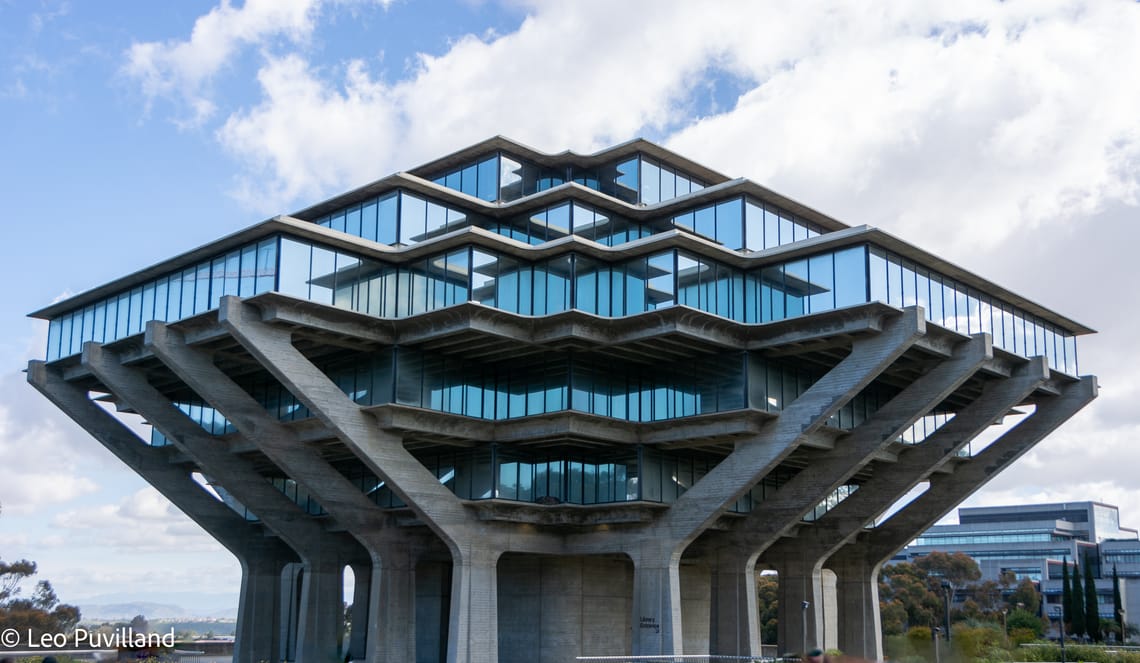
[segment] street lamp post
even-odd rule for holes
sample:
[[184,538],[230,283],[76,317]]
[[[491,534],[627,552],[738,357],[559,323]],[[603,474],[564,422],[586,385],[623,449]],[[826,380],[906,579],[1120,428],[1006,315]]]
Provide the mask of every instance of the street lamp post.
[[1052,611],[1058,620],[1060,628],[1060,641],[1061,663],[1066,663],[1065,638],[1065,633],[1062,606],[1053,606]]
[[945,579],[941,581],[941,586],[944,591],[945,615],[945,623],[946,639],[949,644],[951,638],[951,623],[950,612],[953,587],[949,581]]
[[807,615],[808,609],[810,606],[810,602],[805,600],[801,602],[802,624],[802,647],[801,651],[805,653],[808,652],[807,639],[807,621],[808,623]]

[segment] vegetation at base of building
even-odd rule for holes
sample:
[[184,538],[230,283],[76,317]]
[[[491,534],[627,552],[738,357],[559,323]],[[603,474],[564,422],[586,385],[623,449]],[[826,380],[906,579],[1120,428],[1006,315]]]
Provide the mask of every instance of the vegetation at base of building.
[[761,642],[768,643],[773,643],[777,641],[778,635],[778,581],[775,575],[758,575],[758,607],[760,626]]
[[[1119,651],[1110,646],[1086,645],[1067,644],[1065,655],[1067,661],[1082,661],[1088,663],[1140,663],[1140,652],[1134,651]],[[1043,644],[1019,648],[1012,652],[1012,657],[979,659],[978,663],[986,663],[1002,661],[1053,662],[1062,660],[1059,644]]]

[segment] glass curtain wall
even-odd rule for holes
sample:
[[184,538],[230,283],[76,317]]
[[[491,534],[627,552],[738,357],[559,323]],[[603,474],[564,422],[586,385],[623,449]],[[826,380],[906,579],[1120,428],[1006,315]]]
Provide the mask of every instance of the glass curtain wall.
[[690,175],[656,160],[640,155],[597,167],[585,168],[572,165],[548,167],[502,153],[497,153],[450,170],[431,179],[435,183],[490,202],[510,202],[572,181],[592,189],[600,191],[631,204],[655,204],[702,189],[706,185]]
[[875,301],[899,307],[922,305],[930,321],[966,334],[991,333],[997,346],[1024,356],[1046,355],[1052,368],[1077,375],[1076,338],[1010,305],[873,246],[854,246],[751,270],[742,270],[680,250],[671,250],[610,264],[571,253],[532,263],[480,248],[464,247],[406,264],[393,265],[287,236],[255,242],[50,320],[47,357],[50,361],[80,352],[83,341],[111,342],[141,332],[148,320],[174,321],[215,308],[221,295],[251,296],[273,290],[304,299],[386,318],[411,316],[470,301],[524,315],[548,315],[574,309],[606,317],[633,315],[679,304],[744,323],[765,323]]
[[550,207],[516,218],[489,222],[488,229],[494,232],[531,245],[536,245],[572,234],[608,246],[614,246],[654,234],[650,228],[619,216],[597,210],[576,202],[571,202]]
[[176,321],[216,308],[220,297],[226,295],[246,297],[274,290],[277,265],[277,238],[268,238],[241,247],[183,269],[172,272],[53,319],[49,322],[48,345],[46,357],[49,361],[81,353],[83,342],[107,343],[141,333],[150,320]]
[[1013,353],[1028,357],[1045,355],[1054,369],[1076,375],[1078,370],[1076,340],[1074,336],[1015,307],[935,272],[924,268],[878,247],[870,247],[868,261],[869,299],[900,307],[918,304],[924,308],[929,321],[965,334],[988,333],[992,335],[994,345]]

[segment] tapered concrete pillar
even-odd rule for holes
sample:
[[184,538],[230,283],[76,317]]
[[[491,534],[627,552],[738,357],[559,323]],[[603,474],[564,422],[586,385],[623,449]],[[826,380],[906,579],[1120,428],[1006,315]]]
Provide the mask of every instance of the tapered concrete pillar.
[[241,560],[242,576],[234,648],[234,661],[281,661],[283,655],[280,628],[283,608],[281,586],[282,570],[292,561],[279,555],[262,553],[244,556]]
[[370,613],[375,616],[369,623],[369,643],[372,661],[383,662],[416,661],[416,590],[415,575],[417,559],[417,552],[412,546],[391,544],[381,548],[379,557],[373,562],[373,580],[370,596]]
[[298,662],[339,663],[343,660],[340,649],[343,621],[343,568],[337,559],[328,556],[306,561],[298,621]]
[[744,656],[757,655],[761,650],[761,645],[756,576],[755,571],[755,556],[742,552],[725,550],[717,553],[713,569],[712,608],[710,631],[710,654],[729,656]]
[[501,552],[473,545],[453,557],[451,607],[448,640],[448,663],[490,663],[498,660],[498,640],[497,565]]
[[824,597],[821,569],[821,560],[794,554],[765,557],[767,563],[777,570],[779,603],[778,614],[778,645],[780,652],[803,652],[823,645],[822,636]]
[[858,553],[857,549],[853,548],[849,554],[846,548],[830,558],[826,564],[836,575],[837,614],[838,648],[847,655],[870,660],[882,660],[881,619],[879,604],[878,581],[881,564],[877,561],[872,563]]
[[632,639],[633,655],[643,655],[682,654],[682,620],[679,564],[680,554],[649,545],[632,556],[634,565]]
[[376,614],[371,612],[371,589],[374,563],[355,563],[351,565],[354,580],[351,610],[351,630],[347,645],[348,649],[347,656],[354,661],[361,661],[366,660],[368,653],[367,648],[369,633],[371,627],[370,614]]

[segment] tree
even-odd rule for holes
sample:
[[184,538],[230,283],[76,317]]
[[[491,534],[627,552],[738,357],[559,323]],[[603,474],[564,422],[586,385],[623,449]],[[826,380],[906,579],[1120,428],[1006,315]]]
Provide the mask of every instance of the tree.
[[967,584],[978,580],[981,576],[981,572],[976,562],[966,554],[959,552],[950,554],[934,551],[915,560],[914,565],[928,576],[933,576],[936,583],[943,579],[949,581],[955,588],[963,587]]
[[1031,614],[1038,614],[1040,611],[1041,597],[1037,586],[1033,581],[1028,578],[1024,578],[1017,583],[1015,588],[1008,596],[1007,603],[1011,609],[1019,606]]
[[1086,554],[1084,568],[1085,594],[1084,598],[1085,604],[1085,631],[1090,638],[1098,642],[1103,639],[1101,628],[1096,588],[1093,573],[1092,566]]
[[1121,643],[1125,642],[1124,622],[1125,618],[1120,589],[1120,582],[1116,564],[1113,564],[1113,615],[1119,629]]
[[141,633],[146,634],[150,632],[150,629],[148,621],[144,615],[139,614],[132,619],[129,626],[135,633]]
[[778,624],[777,620],[778,606],[778,578],[773,575],[758,575],[758,606],[761,641],[765,643],[776,643],[778,636]]
[[1008,616],[1007,621],[1007,626],[1011,631],[1015,629],[1028,629],[1038,636],[1044,634],[1044,625],[1043,620],[1034,613],[1022,608],[1014,609]]
[[1085,629],[1086,625],[1084,610],[1084,592],[1081,581],[1080,568],[1074,565],[1072,576],[1071,607],[1070,634],[1074,636],[1082,636],[1086,633]]
[[37,568],[35,563],[25,559],[10,563],[0,562],[0,605],[18,596],[20,590],[19,585],[24,579],[35,575]]
[[19,632],[30,632],[34,639],[46,634],[70,633],[80,621],[80,611],[76,606],[61,604],[50,582],[43,580],[38,582],[29,598],[19,598],[21,582],[36,574],[36,563],[26,560],[9,563],[0,562],[0,627],[15,629]]
[[1000,585],[993,581],[987,581],[975,584],[972,591],[973,599],[983,613],[993,613],[998,611],[1002,600],[1002,589]]
[[942,601],[937,593],[932,590],[929,576],[914,564],[904,562],[885,567],[880,574],[880,609],[896,601],[906,613],[906,626],[910,628],[934,624],[936,619],[942,616]]

